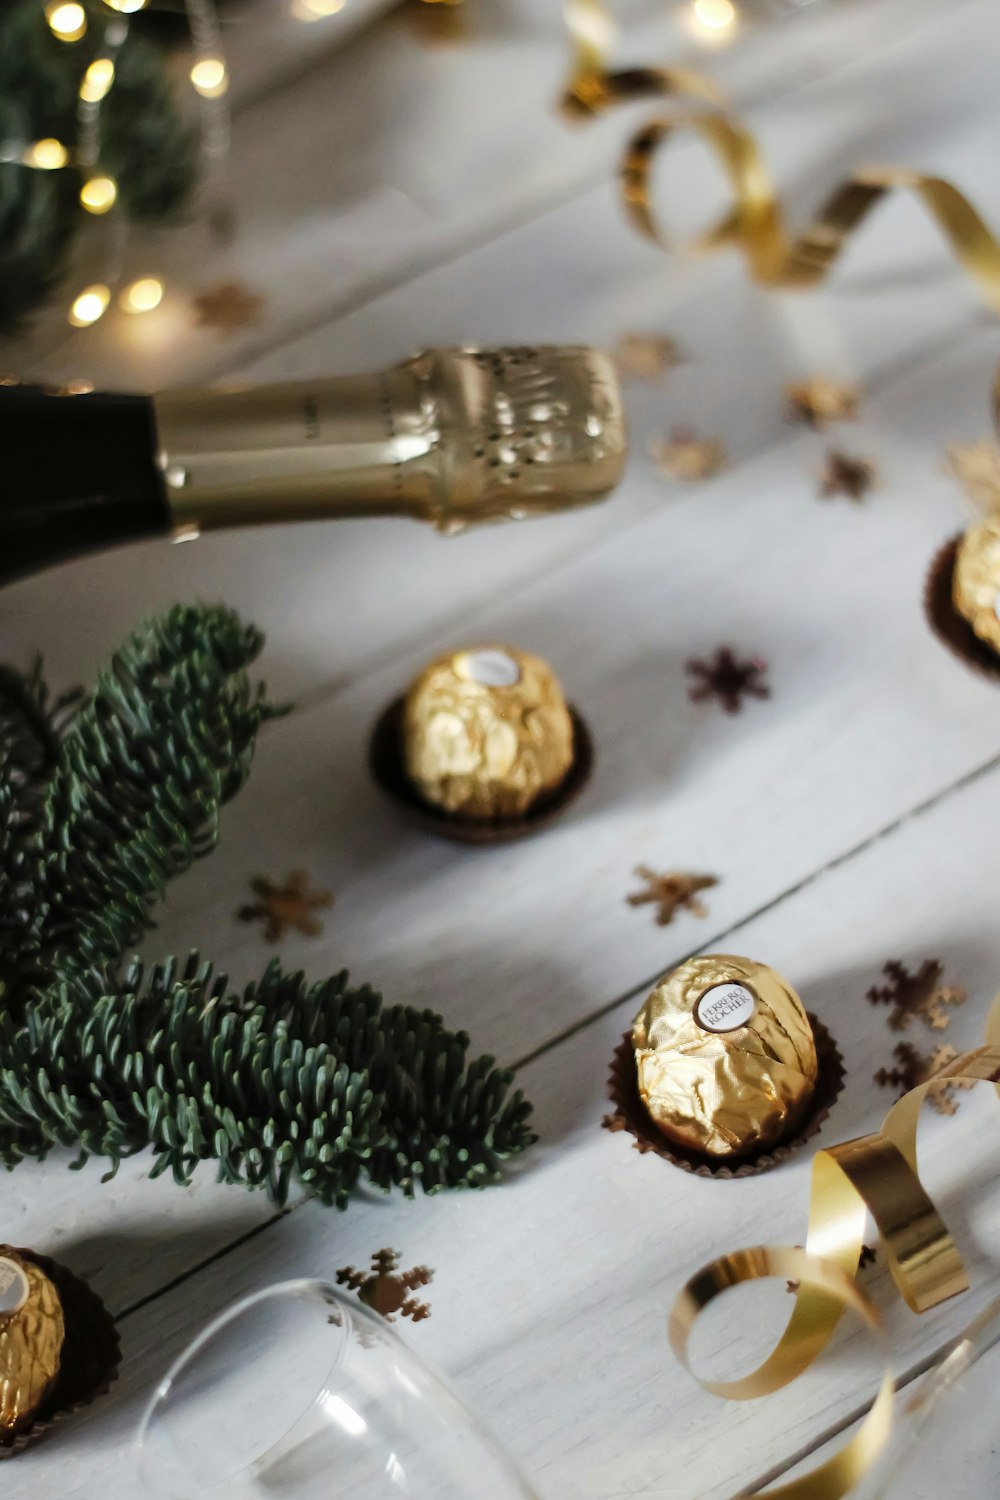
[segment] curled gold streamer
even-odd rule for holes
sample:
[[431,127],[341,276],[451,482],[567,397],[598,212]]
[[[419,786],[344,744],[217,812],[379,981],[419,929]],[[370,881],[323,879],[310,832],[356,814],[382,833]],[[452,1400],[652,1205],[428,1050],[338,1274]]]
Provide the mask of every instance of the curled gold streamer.
[[[676,1357],[690,1371],[687,1348],[697,1317],[724,1289],[749,1281],[776,1275],[800,1282],[793,1311],[773,1350],[755,1370],[735,1381],[696,1380],[710,1393],[735,1400],[755,1399],[782,1389],[803,1373],[826,1347],[844,1312],[850,1309],[881,1339],[881,1320],[875,1307],[855,1283],[868,1211],[875,1221],[896,1288],[913,1312],[922,1313],[968,1289],[966,1268],[947,1226],[918,1179],[916,1138],[920,1112],[929,1093],[943,1081],[996,1083],[1000,1077],[1000,996],[996,997],[986,1022],[986,1045],[962,1055],[929,1081],[910,1091],[890,1109],[879,1131],[818,1152],[813,1163],[806,1248],[760,1247],[726,1254],[698,1271],[677,1298],[670,1317],[669,1338]],[[798,1479],[758,1492],[769,1500],[839,1500],[853,1489],[884,1449],[892,1428],[893,1377],[887,1360],[878,1393],[854,1437],[820,1466]]]
[[[1000,315],[1000,243],[968,198],[949,181],[905,168],[870,168],[858,171],[834,187],[811,224],[797,235],[787,232],[778,197],[755,137],[742,123],[717,108],[703,112],[686,111],[649,121],[628,142],[621,168],[621,187],[627,215],[642,234],[663,247],[670,245],[651,203],[652,166],[661,147],[680,131],[694,131],[711,148],[726,174],[734,203],[721,221],[687,248],[701,253],[727,246],[741,250],[756,283],[773,288],[807,288],[823,282],[849,239],[886,195],[902,190],[914,193],[935,220],[954,254],[992,310]],[[644,68],[610,72],[607,63],[615,41],[615,28],[602,0],[565,0],[564,12],[574,50],[572,76],[562,102],[564,109],[590,117],[627,100],[659,95],[691,97],[721,107],[723,97],[710,81],[689,70]]]

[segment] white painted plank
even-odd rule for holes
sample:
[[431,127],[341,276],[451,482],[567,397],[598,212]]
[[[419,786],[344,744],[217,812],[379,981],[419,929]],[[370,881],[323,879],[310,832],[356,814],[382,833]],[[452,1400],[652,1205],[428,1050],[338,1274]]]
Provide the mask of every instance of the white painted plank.
[[[40,647],[59,676],[86,679],[140,614],[182,596],[226,599],[262,625],[271,641],[270,674],[279,695],[313,699],[398,646],[455,628],[495,592],[510,596],[526,581],[547,577],[558,563],[666,502],[662,488],[651,481],[643,449],[650,435],[685,420],[724,435],[736,462],[787,436],[780,395],[784,382],[801,372],[832,367],[871,383],[951,339],[964,339],[980,313],[975,295],[939,244],[936,233],[901,201],[885,209],[824,293],[779,297],[747,287],[741,263],[732,253],[699,264],[664,256],[627,230],[609,183],[244,368],[247,377],[266,379],[387,364],[421,343],[490,342],[527,338],[611,344],[626,329],[665,329],[677,337],[692,357],[660,386],[630,386],[627,396],[635,449],[631,473],[613,502],[584,514],[472,535],[447,544],[409,522],[282,528],[212,537],[183,549],[154,544],[42,574],[0,594],[0,635],[7,653],[24,657]],[[811,179],[808,169],[831,136],[856,130],[858,96],[900,112],[911,90],[922,102],[890,154],[903,161],[923,158],[971,187],[1000,224],[1000,192],[993,183],[993,34],[972,24],[981,12],[972,6],[930,30],[933,51],[903,42],[836,80],[759,111],[765,144],[789,181]],[[699,149],[679,147],[671,178],[679,198],[699,202],[704,165]],[[890,277],[905,240],[908,274]],[[985,414],[985,387],[968,398]],[[966,103],[954,110],[958,76]]]
[[[168,924],[150,941],[151,952],[200,940],[244,977],[262,967],[270,950],[232,918],[254,869],[279,873],[304,862],[339,895],[326,936],[318,942],[284,945],[287,960],[319,974],[347,962],[400,998],[427,1000],[470,1029],[477,1044],[512,1059],[595,1010],[767,900],[995,750],[997,704],[989,686],[966,674],[926,633],[916,604],[920,573],[951,509],[947,482],[934,472],[926,413],[940,400],[944,428],[969,437],[979,433],[969,397],[986,380],[988,348],[979,347],[886,395],[874,420],[916,449],[895,475],[896,498],[883,493],[866,514],[824,509],[803,493],[800,525],[819,525],[830,556],[830,600],[841,663],[814,683],[804,663],[794,692],[775,659],[777,696],[732,722],[686,705],[676,652],[665,670],[675,674],[651,708],[605,675],[599,718],[587,692],[578,694],[601,731],[601,762],[590,798],[565,826],[534,845],[475,853],[432,844],[398,827],[365,784],[359,760],[369,711],[393,685],[387,673],[375,683],[367,710],[350,695],[333,707],[352,727],[339,746],[326,708],[269,733],[243,807],[229,810],[222,848],[178,893]],[[126,1163],[116,1186],[95,1192],[98,1167],[72,1177],[55,1161],[13,1175],[6,1190],[12,1227],[26,1242],[82,1237],[99,1243],[86,1268],[113,1265],[112,1247],[99,1248],[119,1228],[167,1213],[184,1215],[185,1226],[156,1257],[129,1257],[115,1294],[126,1306],[267,1217],[267,1204],[200,1183],[191,1196],[141,1181],[142,1163]],[[720,872],[706,925],[684,918],[665,932],[624,904],[632,864],[641,859]],[[888,621],[867,581],[861,595],[840,592],[856,575],[861,544],[877,558],[894,548],[893,588],[909,600]],[[742,491],[714,529],[724,535],[744,502]],[[721,502],[708,493],[675,504],[695,511]],[[647,656],[639,688],[655,681],[657,662]],[[619,804],[620,811],[602,810],[602,781]],[[730,570],[723,554],[712,577],[724,584]]]
[[[525,1070],[523,1082],[538,1102],[541,1143],[501,1188],[476,1195],[355,1204],[343,1219],[310,1204],[124,1322],[127,1362],[120,1390],[75,1429],[71,1473],[65,1444],[29,1454],[8,1471],[13,1500],[58,1484],[68,1500],[100,1490],[113,1500],[130,1493],[123,1447],[151,1383],[184,1340],[211,1314],[244,1290],[296,1274],[332,1276],[340,1265],[362,1265],[383,1244],[435,1269],[431,1321],[404,1331],[417,1347],[445,1366],[552,1500],[572,1496],[648,1495],[683,1500],[719,1500],[855,1407],[875,1369],[864,1338],[844,1329],[830,1358],[786,1395],[767,1402],[727,1406],[702,1394],[673,1361],[665,1343],[665,1312],[687,1276],[718,1252],[757,1242],[796,1243],[803,1235],[810,1152],[803,1152],[778,1171],[740,1183],[706,1183],[629,1149],[628,1139],[599,1129],[610,1050],[640,1001],[636,995]],[[1000,771],[968,785],[731,935],[727,945],[771,963],[787,976],[838,1037],[848,1064],[848,1084],[820,1138],[826,1144],[876,1127],[891,1099],[870,1081],[897,1038],[863,997],[887,958],[941,957],[948,980],[967,986],[970,1002],[956,1013],[947,1038],[960,1047],[976,1044],[1000,973],[1000,943],[988,870],[1000,811]],[[922,1178],[945,1212],[980,1284],[996,1261],[999,1205],[994,1167],[1000,1124],[990,1090],[977,1090],[950,1120],[931,1114],[921,1134]],[[696,1350],[716,1373],[757,1356],[788,1312],[785,1292],[765,1298],[725,1299]],[[883,1267],[867,1283],[886,1313],[897,1361],[904,1367],[941,1345],[968,1317],[962,1301],[917,1319],[890,1296]],[[157,1213],[138,1245],[172,1238],[172,1227]],[[920,1028],[912,1040],[929,1046],[940,1038]]]
[[[503,607],[495,628],[550,652],[597,731],[600,757],[593,787],[568,822],[533,845],[473,852],[433,843],[399,826],[364,778],[364,736],[373,713],[405,677],[405,664],[392,665],[354,692],[269,730],[244,801],[227,811],[222,848],[178,888],[166,921],[147,946],[154,953],[199,942],[243,979],[263,967],[272,950],[232,917],[255,870],[278,875],[305,863],[339,898],[321,941],[284,943],[285,959],[318,975],[347,963],[396,998],[427,1001],[471,1030],[476,1045],[515,1059],[719,932],[994,753],[1000,743],[996,693],[953,661],[927,633],[917,605],[922,572],[932,551],[958,520],[953,487],[938,470],[944,437],[980,436],[994,347],[986,336],[881,395],[851,442],[882,457],[888,482],[865,512],[813,500],[808,476],[824,444],[807,437],[704,490],[679,499],[647,482],[649,503],[663,508],[654,526]],[[70,1234],[98,1242],[90,1265],[111,1265],[115,1225],[165,1213],[184,1214],[186,1228],[157,1256],[131,1259],[118,1294],[126,1306],[267,1217],[267,1204],[199,1183],[195,1194],[175,1200],[171,1185],[144,1183],[142,1163],[125,1164],[116,1186],[94,1195],[98,1167],[71,1177],[55,1162],[14,1175],[7,1188],[11,1224],[28,1243]],[[775,697],[733,720],[687,703],[682,668],[687,652],[711,647],[727,635],[772,655]],[[703,926],[686,917],[665,932],[623,902],[639,860],[717,872],[724,882],[708,896],[712,916]],[[825,558],[824,587],[789,592],[786,580]],[[749,576],[743,560],[760,550],[763,563]],[[884,565],[885,596],[874,572]]]
[[[127,274],[162,273],[169,291],[159,309],[141,319],[112,311],[90,331],[67,333],[62,305],[44,316],[29,339],[4,350],[7,367],[60,379],[87,376],[97,383],[150,389],[232,368],[277,339],[301,332],[471,243],[480,242],[589,184],[610,180],[633,111],[585,127],[568,124],[554,108],[568,70],[569,47],[558,4],[511,0],[503,12],[483,5],[471,21],[473,41],[457,49],[421,47],[408,29],[388,23],[325,55],[319,44],[316,65],[235,115],[227,183],[240,223],[235,244],[219,244],[204,217],[181,233],[135,234],[129,245]],[[914,117],[937,115],[933,100],[955,97],[947,88],[950,56],[961,55],[963,84],[970,85],[970,35],[984,76],[997,38],[984,0],[950,7],[946,18],[927,0],[818,9],[794,26],[753,29],[720,51],[668,24],[658,0],[638,0],[621,49],[623,61],[685,63],[708,70],[741,103],[811,94],[798,85],[834,70],[856,144],[858,89],[875,89],[880,109],[892,96],[878,85],[884,60],[919,59],[935,61],[930,98],[907,86],[906,140],[914,145]],[[227,340],[195,324],[189,296],[235,277],[267,297],[266,322]],[[825,156],[836,119],[821,103],[785,141],[787,168]],[[106,274],[106,226],[97,225],[80,249],[69,284],[80,287]],[[891,148],[896,130],[889,119],[868,122],[881,149]]]
[[[621,986],[621,953],[628,952],[631,983],[703,939],[690,917],[664,931],[625,902],[635,864],[712,872],[723,882],[710,893],[708,931],[724,929],[1000,751],[1000,694],[953,659],[930,634],[919,607],[924,571],[957,516],[934,417],[944,386],[964,380],[970,409],[986,385],[980,358],[963,356],[873,401],[851,445],[879,456],[884,486],[864,508],[815,498],[813,473],[823,446],[807,434],[678,499],[554,574],[482,610],[432,643],[436,649],[470,639],[508,639],[549,657],[592,726],[598,747],[597,773],[577,809],[538,840],[481,850],[449,845],[405,826],[367,778],[365,739],[376,714],[403,686],[427,650],[409,652],[329,701],[273,727],[262,740],[253,785],[228,815],[224,845],[212,862],[179,881],[153,946],[197,943],[241,978],[258,968],[268,950],[256,933],[233,920],[251,874],[305,867],[338,898],[322,939],[288,938],[280,947],[287,962],[321,972],[344,963],[392,994],[440,1006],[490,1050],[520,1056],[611,999]],[[708,656],[723,642],[769,661],[773,698],[731,717],[688,698],[687,658]],[[892,412],[927,417],[923,435],[895,436]]]

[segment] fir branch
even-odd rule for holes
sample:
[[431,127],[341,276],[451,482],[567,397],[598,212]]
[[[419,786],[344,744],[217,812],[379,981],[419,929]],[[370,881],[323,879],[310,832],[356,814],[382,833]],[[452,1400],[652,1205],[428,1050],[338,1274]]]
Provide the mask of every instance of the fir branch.
[[[97,165],[117,180],[121,213],[138,222],[164,222],[177,217],[193,194],[198,173],[196,132],[185,120],[158,48],[138,35],[135,20],[116,58],[116,81],[102,105],[101,158]],[[51,136],[73,151],[76,145],[78,94],[83,73],[102,49],[105,29],[118,18],[99,0],[82,0],[88,19],[87,33],[70,46],[53,36],[41,0],[5,0],[0,7],[0,141],[25,145]],[[55,171],[39,171],[15,161],[0,163],[0,333],[12,335],[53,292],[64,271],[73,241],[86,216],[79,204],[80,172],[74,164]]]
[[149,927],[152,905],[173,877],[218,841],[220,805],[240,788],[250,768],[257,730],[276,711],[247,675],[263,641],[228,610],[177,606],[162,619],[143,624],[100,676],[94,696],[80,705],[74,694],[50,704],[38,667],[27,678],[0,668],[0,1109],[0,1159],[8,1168],[60,1146],[109,1161],[112,1175],[125,1157],[151,1147],[153,1172],[187,1182],[200,1162],[215,1161],[220,1180],[264,1191],[282,1205],[293,1184],[342,1207],[361,1178],[384,1190],[484,1185],[498,1176],[501,1163],[530,1144],[529,1106],[488,1056],[469,1062],[469,1037],[449,1031],[434,1012],[384,1004],[374,990],[350,987],[345,973],[312,985],[272,963],[260,981],[239,994],[194,955],[182,968],[171,958],[147,973],[137,959],[123,969],[122,955]]
[[22,951],[32,962],[58,968],[67,956],[88,963],[114,960],[151,926],[151,905],[164,894],[168,882],[218,843],[220,806],[238,791],[248,773],[259,726],[277,711],[266,702],[262,688],[252,689],[245,669],[261,650],[262,637],[228,610],[176,606],[161,620],[144,622],[100,676],[97,688],[60,743],[58,761],[39,814],[35,843],[34,907]]
[[497,1177],[501,1163],[533,1140],[526,1124],[527,1106],[488,1057],[467,1063],[468,1037],[448,1032],[434,1013],[385,1006],[369,987],[350,988],[346,973],[312,986],[272,964],[259,984],[238,995],[227,992],[227,980],[193,955],[182,972],[171,959],[146,975],[137,961],[119,984],[99,969],[75,972],[32,1001],[21,1024],[12,1013],[0,1016],[0,1159],[10,1168],[27,1157],[43,1157],[54,1144],[79,1150],[78,1165],[92,1155],[109,1159],[113,1175],[123,1158],[151,1145],[154,1177],[168,1171],[185,1184],[201,1161],[216,1160],[219,1180],[260,1189],[281,1206],[294,1182],[327,1203],[343,1207],[362,1175],[379,1188],[480,1186]]

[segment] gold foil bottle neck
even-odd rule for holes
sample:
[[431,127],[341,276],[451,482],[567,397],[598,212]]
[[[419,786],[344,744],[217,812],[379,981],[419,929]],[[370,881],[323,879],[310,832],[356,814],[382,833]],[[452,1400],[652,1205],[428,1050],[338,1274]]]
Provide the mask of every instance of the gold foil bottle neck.
[[561,512],[605,497],[621,479],[627,454],[627,434],[616,370],[608,355],[581,345],[427,350],[385,371],[353,376],[301,380],[274,386],[195,388],[162,393],[154,397],[160,467],[175,534],[190,535],[218,527],[307,519],[409,515],[452,535],[475,524]]
[[541,658],[502,644],[487,644],[451,652],[430,663],[411,685],[404,704],[404,751],[407,773],[425,800],[458,818],[485,819],[521,817],[564,780],[573,762],[573,729],[571,717],[555,673]]
[[30,1423],[51,1388],[60,1368],[65,1332],[62,1306],[55,1286],[34,1263],[6,1247],[0,1247],[0,1413],[0,1434],[15,1432]]
[[712,1157],[738,1157],[769,1149],[791,1133],[801,1120],[811,1100],[819,1065],[811,1025],[799,998],[787,983],[768,966],[734,955],[709,955],[690,960],[658,982],[635,1019],[633,1033],[639,1091],[647,1112],[663,1133],[680,1145]]

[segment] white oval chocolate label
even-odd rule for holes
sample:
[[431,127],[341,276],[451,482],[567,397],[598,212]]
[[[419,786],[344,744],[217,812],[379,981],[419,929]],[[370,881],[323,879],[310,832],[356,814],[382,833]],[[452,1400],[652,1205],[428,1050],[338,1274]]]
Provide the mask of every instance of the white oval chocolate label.
[[484,649],[466,653],[464,662],[465,670],[470,679],[482,685],[494,687],[509,687],[517,683],[521,675],[517,662],[507,652],[497,649]]
[[27,1302],[29,1295],[29,1284],[23,1271],[12,1260],[0,1257],[0,1315],[9,1315],[18,1312]]
[[756,1008],[756,998],[750,989],[739,983],[732,982],[715,985],[701,995],[694,1008],[694,1019],[701,1029],[715,1033],[732,1031],[747,1025],[753,1016]]

